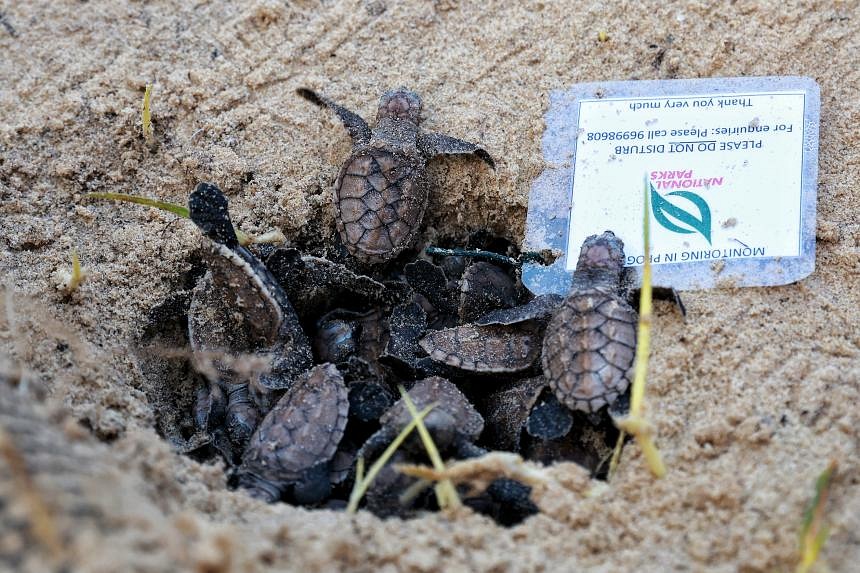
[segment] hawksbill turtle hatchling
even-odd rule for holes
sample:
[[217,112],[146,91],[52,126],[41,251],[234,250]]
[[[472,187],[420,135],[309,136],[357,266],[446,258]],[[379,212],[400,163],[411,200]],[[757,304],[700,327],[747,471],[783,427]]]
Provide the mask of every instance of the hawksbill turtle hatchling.
[[349,408],[348,393],[342,376],[333,364],[321,364],[299,376],[272,410],[267,414],[250,439],[237,474],[239,485],[248,490],[252,496],[271,503],[278,500],[286,493],[297,504],[315,504],[328,497],[330,490],[331,461],[334,457],[346,426]]
[[[216,185],[200,182],[189,198],[189,216],[202,232],[203,251],[208,270],[194,288],[188,312],[188,335],[195,361],[202,372],[209,372],[209,384],[199,392],[194,414],[198,429],[205,433],[213,431],[223,423],[234,448],[241,452],[262,415],[249,387],[252,381],[264,391],[282,390],[288,386],[294,377],[312,365],[311,345],[289,300],[273,276],[259,259],[238,243],[228,211],[228,200]],[[243,365],[243,358],[258,357],[267,366],[255,375]]]
[[537,297],[526,305],[491,312],[471,324],[430,332],[419,342],[432,359],[457,368],[478,372],[516,372],[530,370],[540,353],[544,375],[556,398],[569,409],[592,413],[614,403],[627,389],[630,383],[635,355],[638,314],[627,301],[628,287],[623,266],[623,242],[609,230],[600,235],[589,236],[583,243],[569,293],[564,299],[553,294]]
[[335,112],[351,136],[354,147],[341,169],[334,186],[334,200],[337,228],[344,246],[355,257],[366,262],[377,263],[392,259],[410,246],[418,233],[428,201],[429,187],[425,174],[427,161],[441,154],[474,154],[495,169],[494,161],[487,151],[475,144],[438,133],[424,131],[419,127],[422,102],[417,94],[402,87],[383,94],[379,101],[376,126],[372,128],[357,114],[306,88],[297,89],[298,94],[312,102]]

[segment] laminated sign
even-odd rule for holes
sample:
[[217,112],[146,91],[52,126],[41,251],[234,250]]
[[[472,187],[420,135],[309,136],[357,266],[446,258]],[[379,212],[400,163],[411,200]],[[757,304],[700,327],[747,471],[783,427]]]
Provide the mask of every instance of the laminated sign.
[[533,293],[567,293],[582,241],[588,236],[611,230],[625,242],[626,266],[638,268],[644,263],[643,210],[648,195],[654,284],[682,289],[786,284],[807,276],[814,269],[816,187],[820,94],[814,79],[797,77],[767,77],[690,80],[640,81],[580,84],[552,95],[542,144],[547,168],[532,185],[524,250],[537,251],[548,249],[560,255],[552,266],[526,264],[522,280]]

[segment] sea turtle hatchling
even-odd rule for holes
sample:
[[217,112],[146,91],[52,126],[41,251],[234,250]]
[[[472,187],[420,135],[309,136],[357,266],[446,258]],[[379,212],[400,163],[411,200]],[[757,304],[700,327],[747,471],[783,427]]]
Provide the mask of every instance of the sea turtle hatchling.
[[[194,358],[201,371],[210,373],[211,382],[220,386],[226,399],[225,422],[230,440],[240,451],[256,426],[261,414],[249,388],[249,381],[253,380],[262,390],[278,390],[286,388],[294,376],[310,367],[312,363],[310,344],[286,295],[266,267],[249,251],[238,243],[227,209],[227,199],[215,185],[201,182],[191,194],[189,201],[190,218],[203,231],[203,246],[207,271],[194,288],[188,312],[188,332]],[[212,397],[203,392],[195,409],[195,417],[208,425],[211,421]],[[249,357],[258,358],[258,371]],[[212,428],[198,428],[205,432]]]
[[425,174],[426,163],[435,156],[443,154],[474,154],[495,169],[494,160],[485,150],[474,144],[445,135],[421,130],[419,126],[422,102],[418,95],[404,88],[386,92],[379,99],[376,127],[372,128],[357,114],[308,89],[302,88],[297,93],[312,102],[335,112],[350,134],[354,146],[350,156],[343,165],[334,186],[334,202],[338,232],[345,247],[355,257],[367,262],[377,263],[392,259],[411,245],[418,232],[428,200],[429,187]]
[[329,495],[331,483],[331,461],[343,436],[347,422],[349,409],[348,392],[342,376],[333,364],[322,364],[299,376],[276,405],[265,417],[249,441],[237,473],[239,486],[249,490],[250,495],[271,503],[278,500],[286,493],[294,503],[311,504],[320,502]]
[[543,372],[557,399],[569,409],[592,413],[616,401],[628,388],[635,354],[637,314],[626,300],[627,288],[623,266],[623,242],[609,230],[600,235],[589,236],[583,243],[569,294],[559,303],[558,297],[538,297],[526,305],[491,312],[472,324],[428,333],[421,341],[421,345],[433,359],[458,368],[477,372],[524,371],[531,367],[537,356],[542,331],[543,341],[541,349]]
[[[419,411],[430,405],[434,406],[424,419],[424,423],[440,451],[455,451],[459,457],[471,457],[485,452],[474,445],[484,427],[484,420],[462,392],[452,382],[440,377],[432,377],[417,381],[407,393]],[[366,459],[379,449],[389,444],[413,419],[402,397],[380,419],[381,428],[369,438],[358,454]],[[412,436],[404,445],[404,450],[414,450],[415,441]]]

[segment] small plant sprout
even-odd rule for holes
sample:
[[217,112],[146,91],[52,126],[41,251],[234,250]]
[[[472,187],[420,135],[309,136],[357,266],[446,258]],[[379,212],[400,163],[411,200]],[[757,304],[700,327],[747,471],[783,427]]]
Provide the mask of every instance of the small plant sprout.
[[86,278],[86,273],[83,269],[77,251],[73,249],[71,253],[71,271],[67,270],[59,269],[53,274],[56,281],[57,288],[63,291],[69,296],[76,291]]
[[409,435],[432,409],[435,405],[430,405],[417,414],[410,423],[406,425],[403,429],[371,466],[365,476],[364,472],[365,460],[359,456],[356,465],[356,477],[352,492],[346,509],[347,513],[355,513],[361,500],[378,474]]
[[[444,472],[445,465],[434,442],[429,432],[423,422],[423,417],[419,417],[419,413],[413,402],[404,388],[400,385],[399,390],[406,406],[413,418],[413,421],[417,424],[417,428],[420,436],[434,469],[438,472]],[[434,488],[440,509],[453,508],[460,507],[462,504],[453,483],[448,479],[442,479]]]
[[654,428],[644,414],[644,396],[650,348],[650,337],[652,314],[652,295],[650,249],[650,219],[649,184],[646,174],[644,189],[644,213],[643,217],[644,257],[642,284],[640,295],[640,312],[639,316],[634,374],[631,393],[631,404],[629,416],[621,419],[616,419],[615,423],[621,431],[610,466],[610,477],[614,474],[620,459],[620,453],[625,433],[633,435],[642,450],[649,468],[654,476],[660,478],[667,473],[659,452],[653,440]]
[[151,84],[146,84],[142,107],[141,120],[143,136],[147,144],[153,144],[153,129],[151,119],[151,97],[153,85]]
[[[185,219],[189,219],[189,211],[187,207],[142,196],[120,193],[108,193],[94,192],[86,194],[86,198],[95,199],[128,202],[157,208],[174,214]],[[238,228],[233,227],[240,245],[245,246],[256,243],[279,244],[286,242],[286,238],[280,231],[274,230],[255,237],[244,232]]]
[[815,494],[805,510],[799,538],[799,561],[796,571],[800,573],[807,573],[812,570],[829,535],[829,528],[824,522],[824,515],[830,490],[831,482],[837,468],[837,463],[835,459],[830,461],[826,469],[818,476],[815,486]]

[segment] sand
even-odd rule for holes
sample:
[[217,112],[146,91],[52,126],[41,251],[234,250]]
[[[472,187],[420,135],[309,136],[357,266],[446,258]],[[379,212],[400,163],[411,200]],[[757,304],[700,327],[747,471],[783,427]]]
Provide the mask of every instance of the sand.
[[[54,516],[62,556],[74,571],[681,571],[788,571],[797,564],[797,532],[816,477],[832,458],[840,463],[826,514],[832,532],[821,559],[834,571],[851,571],[860,560],[860,486],[857,479],[860,384],[860,225],[856,209],[860,201],[860,85],[860,12],[857,2],[579,2],[360,1],[342,2],[5,2],[0,5],[0,300],[0,352],[4,370],[25,387],[28,406],[4,397],[4,427],[37,469],[39,447],[76,452],[62,471],[38,471],[35,485]],[[225,487],[221,466],[202,465],[174,453],[156,432],[139,343],[146,312],[176,288],[198,243],[195,228],[171,215],[141,207],[83,201],[88,191],[138,193],[182,204],[198,180],[216,181],[229,196],[235,220],[248,233],[279,229],[290,239],[333,233],[329,189],[351,143],[335,119],[294,95],[300,85],[314,88],[372,118],[380,91],[405,84],[424,96],[426,127],[481,142],[498,160],[495,173],[464,157],[437,161],[429,168],[433,189],[425,239],[485,228],[521,242],[531,181],[543,170],[540,143],[549,91],[583,81],[784,74],[812,76],[820,83],[822,98],[816,272],[796,285],[686,292],[686,321],[669,304],[657,304],[648,402],[669,475],[652,480],[636,447],[627,447],[618,475],[609,486],[591,482],[578,467],[563,463],[550,469],[551,484],[534,492],[543,513],[507,530],[469,511],[405,521],[261,504]],[[27,501],[19,495],[3,515],[0,554],[24,556],[15,569],[44,572],[52,552],[26,535]],[[57,289],[58,272],[67,271],[75,248],[89,277],[70,298]],[[139,127],[144,84],[153,83],[154,144],[145,143]],[[34,433],[50,443],[35,446],[8,428],[33,405]]]

